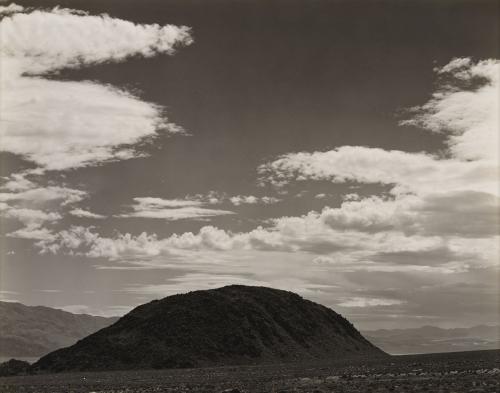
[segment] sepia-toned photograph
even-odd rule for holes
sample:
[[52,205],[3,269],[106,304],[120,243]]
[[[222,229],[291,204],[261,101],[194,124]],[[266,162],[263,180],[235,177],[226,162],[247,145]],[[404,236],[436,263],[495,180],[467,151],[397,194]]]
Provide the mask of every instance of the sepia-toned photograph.
[[469,392],[500,393],[500,0],[0,0],[0,393],[464,393]]

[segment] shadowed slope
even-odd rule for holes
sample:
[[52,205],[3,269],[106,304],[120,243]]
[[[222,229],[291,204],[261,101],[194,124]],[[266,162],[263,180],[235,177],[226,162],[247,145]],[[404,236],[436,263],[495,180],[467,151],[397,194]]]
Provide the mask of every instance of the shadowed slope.
[[302,298],[294,293],[262,287],[253,287],[234,285],[213,290],[199,291],[164,298],[137,307],[114,324],[82,340],[70,347],[56,351],[42,358],[34,365],[34,369],[47,371],[92,370],[189,367],[240,364],[251,364],[333,358],[357,355],[383,355],[384,353],[370,343],[344,318],[330,309]]
[[60,348],[74,344],[78,340],[107,326],[111,325],[118,318],[107,318],[82,314],[73,314],[62,310],[40,306],[27,306],[20,303],[0,302],[0,357],[38,357]]

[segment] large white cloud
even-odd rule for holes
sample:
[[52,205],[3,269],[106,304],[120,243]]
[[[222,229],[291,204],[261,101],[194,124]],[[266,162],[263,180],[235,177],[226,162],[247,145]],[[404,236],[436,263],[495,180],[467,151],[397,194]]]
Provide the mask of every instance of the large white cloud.
[[12,68],[6,70],[17,73],[40,74],[65,68],[114,61],[121,61],[135,55],[150,57],[160,53],[172,53],[177,45],[190,44],[192,40],[187,27],[170,25],[160,26],[156,24],[142,25],[104,15],[92,16],[80,11],[56,8],[49,11],[34,10],[28,13],[18,13],[2,19],[2,57]]
[[454,60],[436,71],[444,80],[429,102],[421,106],[413,108],[414,117],[401,123],[417,125],[446,135],[449,149],[447,158],[425,152],[415,153],[357,146],[344,146],[325,152],[303,152],[286,154],[271,162],[262,165],[259,169],[263,182],[268,181],[279,186],[294,180],[328,180],[339,183],[347,182],[372,183],[379,183],[393,186],[392,194],[413,193],[421,195],[426,193],[470,191],[486,192],[498,195],[499,168],[498,163],[499,147],[498,112],[500,107],[498,101],[500,61],[494,60],[487,60],[474,63],[469,59],[462,58]]
[[0,21],[1,37],[0,61],[2,66],[0,111],[2,115],[0,122],[2,144],[1,149],[21,156],[36,163],[43,169],[62,170],[101,163],[106,161],[127,159],[140,156],[131,146],[155,135],[162,130],[171,133],[180,132],[181,128],[167,121],[160,106],[143,101],[124,90],[93,82],[58,81],[37,76],[67,68],[72,68],[100,63],[122,61],[131,56],[150,57],[160,53],[172,54],[177,45],[189,45],[192,41],[187,27],[150,25],[139,25],[105,15],[93,16],[80,12],[57,8],[50,11],[35,10],[27,13],[18,13],[5,17]]
[[451,152],[455,157],[467,160],[488,159],[494,161],[498,159],[499,149],[499,124],[500,98],[499,93],[500,61],[491,59],[474,63],[470,58],[458,58],[441,68],[436,70],[443,81],[438,90],[432,95],[432,99],[424,105],[412,108],[417,116],[401,123],[416,125],[436,132],[449,134],[448,143]]
[[289,153],[259,167],[259,171],[264,181],[268,181],[278,186],[283,186],[291,181],[314,180],[329,180],[336,183],[354,182],[363,183],[378,183],[392,186],[392,194],[399,194],[411,192],[416,193],[444,192],[459,191],[465,189],[499,194],[498,181],[499,171],[497,165],[490,161],[479,160],[475,161],[464,161],[456,159],[441,159],[428,153],[411,153],[400,151],[389,151],[378,148],[371,148],[359,146],[343,146],[336,149],[324,152],[310,152]]
[[14,3],[12,3],[7,6],[0,6],[0,15],[6,15],[14,13],[22,12],[24,9],[24,7]]

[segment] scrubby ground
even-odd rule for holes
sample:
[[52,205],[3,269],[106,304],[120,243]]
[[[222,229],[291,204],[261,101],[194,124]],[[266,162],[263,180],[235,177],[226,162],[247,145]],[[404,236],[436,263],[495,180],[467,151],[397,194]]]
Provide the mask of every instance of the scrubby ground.
[[226,367],[214,368],[171,370],[127,371],[59,374],[9,377],[0,378],[0,393],[32,392],[54,393],[87,392],[111,393],[126,392],[207,392],[305,392],[365,393],[386,392],[427,392],[431,393],[446,392],[462,393],[467,392],[500,392],[500,350],[424,355],[396,356],[383,360],[355,359],[315,364],[286,364],[267,366]]

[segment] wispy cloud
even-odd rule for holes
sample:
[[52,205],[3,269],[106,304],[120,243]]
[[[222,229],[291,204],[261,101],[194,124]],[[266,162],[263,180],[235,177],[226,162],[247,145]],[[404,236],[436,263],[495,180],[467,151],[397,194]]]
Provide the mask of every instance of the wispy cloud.
[[76,217],[83,218],[102,219],[106,218],[106,216],[99,214],[94,213],[83,209],[78,208],[70,211],[68,213]]
[[234,214],[233,212],[225,210],[215,209],[204,207],[205,203],[198,200],[176,199],[167,199],[148,197],[136,197],[132,206],[132,212],[117,215],[117,217],[127,217],[152,218],[169,220],[194,219],[202,219],[216,216]]
[[403,301],[394,299],[378,298],[354,297],[355,298],[350,298],[338,304],[339,306],[351,308],[354,307],[369,307],[386,306],[390,306],[399,305],[404,303]]
[[17,192],[0,192],[0,201],[4,202],[13,201],[27,201],[35,203],[41,203],[51,201],[60,201],[63,206],[69,204],[75,203],[80,201],[87,197],[87,192],[80,190],[57,186],[37,187]]

